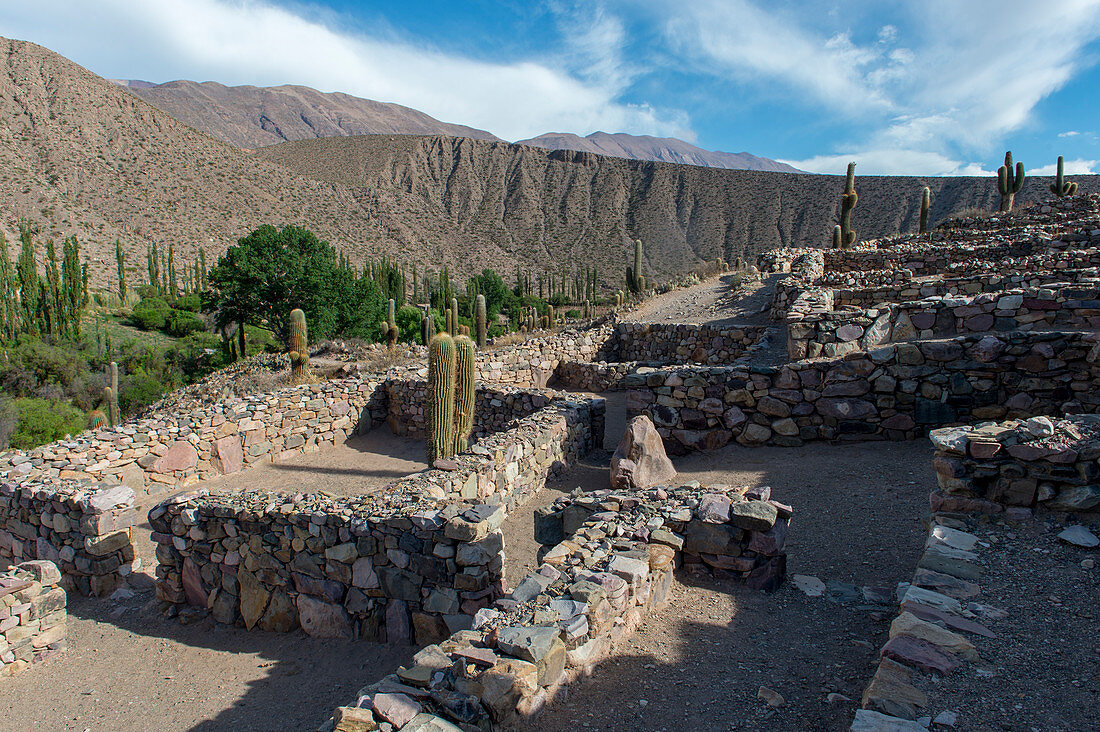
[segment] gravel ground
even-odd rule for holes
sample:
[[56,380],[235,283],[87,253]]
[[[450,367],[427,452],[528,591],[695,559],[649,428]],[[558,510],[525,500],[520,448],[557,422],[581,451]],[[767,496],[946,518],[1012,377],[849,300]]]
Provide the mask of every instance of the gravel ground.
[[730,273],[706,280],[696,286],[674,290],[647,299],[625,317],[633,322],[666,323],[677,323],[727,325],[732,324],[771,324],[768,314],[776,282],[786,275],[780,273],[767,275],[761,281],[747,283],[733,295],[732,285],[736,274]]
[[[1057,730],[1100,730],[1100,638],[1096,619],[1100,609],[1100,570],[1082,567],[1083,560],[1100,560],[1100,551],[1069,545],[1055,538],[1064,527],[1050,519],[1017,524],[985,523],[973,531],[991,546],[978,549],[982,570],[978,602],[1008,611],[1008,617],[988,623],[997,638],[972,638],[984,662],[965,665],[946,679],[915,674],[916,684],[929,695],[931,715],[947,710],[957,712],[959,730],[1014,730],[1051,732]],[[1093,533],[1100,533],[1100,522],[1092,523]]]

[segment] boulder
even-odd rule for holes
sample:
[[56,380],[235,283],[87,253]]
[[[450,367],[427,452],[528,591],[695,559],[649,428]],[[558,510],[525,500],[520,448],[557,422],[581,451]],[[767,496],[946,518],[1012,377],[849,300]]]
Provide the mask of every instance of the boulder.
[[183,440],[177,440],[172,444],[167,453],[160,457],[153,463],[151,470],[155,473],[162,474],[185,470],[196,467],[198,460],[198,454],[195,448],[190,442]]
[[661,437],[653,423],[647,416],[642,415],[632,419],[611,460],[610,478],[612,489],[629,490],[642,489],[670,481],[676,474],[676,470],[667,456]]

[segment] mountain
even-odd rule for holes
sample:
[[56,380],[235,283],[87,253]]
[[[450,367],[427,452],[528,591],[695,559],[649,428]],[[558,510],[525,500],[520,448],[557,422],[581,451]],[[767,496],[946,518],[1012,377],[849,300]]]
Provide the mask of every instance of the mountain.
[[228,87],[214,82],[175,81],[159,84],[135,80],[112,80],[150,104],[191,126],[239,148],[257,148],[285,141],[309,138],[371,134],[437,134],[493,140],[499,139],[490,133],[462,125],[442,122],[422,112],[396,104],[363,99],[341,93],[323,93],[309,87],[290,85],[271,87],[241,86]]
[[[647,272],[655,281],[721,255],[730,261],[781,245],[828,245],[844,182],[842,177],[732,170],[636,160],[459,137],[395,135],[313,138],[286,142],[248,152],[203,133],[55,53],[29,42],[0,40],[0,228],[13,248],[16,221],[30,222],[44,239],[78,235],[96,287],[115,285],[114,241],[124,245],[134,284],[143,280],[147,245],[173,246],[177,257],[192,262],[201,245],[210,259],[263,223],[303,225],[359,261],[382,254],[435,272],[446,263],[459,276],[491,266],[510,280],[517,268],[560,271],[595,264],[606,287],[619,287],[634,237],[644,240]],[[933,222],[964,208],[992,209],[998,200],[993,178],[860,177],[853,224],[863,239],[916,228],[921,186],[933,189]],[[1047,196],[1048,179],[1029,179],[1017,200],[1023,205]],[[1073,176],[1083,192],[1100,192],[1097,176]]]
[[[111,80],[147,102],[191,126],[239,148],[252,149],[287,141],[313,138],[381,134],[442,135],[495,141],[500,139],[486,131],[440,121],[424,113],[399,105],[368,100],[341,93],[323,93],[309,87],[288,85],[274,87],[226,86],[213,82],[174,81],[160,84],[137,80]],[[542,148],[572,150],[623,158],[732,169],[800,172],[787,164],[745,153],[712,152],[678,139],[597,132],[584,137],[569,133],[548,133],[516,143]]]
[[787,164],[745,152],[735,153],[708,151],[676,138],[666,138],[615,133],[596,132],[583,137],[570,133],[548,133],[516,143],[550,149],[565,149],[623,158],[738,170],[752,170],[796,173],[801,171]]

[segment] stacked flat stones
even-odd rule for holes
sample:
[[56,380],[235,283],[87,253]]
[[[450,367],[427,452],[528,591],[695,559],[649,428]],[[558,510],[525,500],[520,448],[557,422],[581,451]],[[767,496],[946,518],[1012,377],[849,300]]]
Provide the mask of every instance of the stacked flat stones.
[[743,356],[748,348],[758,342],[767,328],[763,326],[720,327],[704,325],[634,323],[622,322],[617,324],[615,332],[618,361],[639,361],[651,363],[693,363],[705,365],[728,364]]
[[62,576],[55,564],[45,560],[36,560],[21,563],[0,573],[0,677],[8,676],[19,672],[33,663],[41,661],[63,652],[66,648],[67,593],[60,585]]
[[20,483],[0,483],[0,556],[15,563],[34,558],[48,560],[60,567],[68,587],[81,593],[99,596],[109,595],[141,566],[130,537],[131,528],[141,519],[134,506],[134,492],[127,487],[65,478],[53,483],[30,480]]
[[981,590],[978,584],[981,573],[978,537],[960,529],[964,525],[955,518],[935,516],[912,583],[899,587],[900,615],[891,623],[888,640],[880,651],[880,660],[873,678],[866,688],[851,728],[852,732],[910,732],[927,731],[930,720],[928,695],[913,684],[917,676],[925,674],[943,678],[940,684],[950,684],[954,674],[965,674],[965,667],[980,660],[977,644],[983,638],[996,637],[984,623],[1005,614],[977,602]]
[[591,673],[598,663],[616,651],[651,611],[665,604],[676,565],[694,555],[696,568],[710,567],[720,576],[748,576],[749,585],[772,590],[783,578],[782,540],[791,509],[745,489],[705,488],[695,483],[679,487],[660,487],[637,492],[604,492],[567,498],[541,514],[538,536],[545,541],[569,533],[544,554],[541,566],[518,584],[510,595],[477,612],[472,626],[418,652],[410,665],[360,690],[354,703],[338,709],[322,730],[351,732],[385,724],[402,731],[505,728],[538,714],[547,704],[564,696],[567,685]]
[[1056,511],[1095,511],[1100,509],[1100,415],[1089,414],[1054,418],[1043,417],[932,430],[930,436],[936,449],[934,464],[940,489],[931,498],[935,510],[1007,514],[1011,518],[1024,518],[1039,508]]

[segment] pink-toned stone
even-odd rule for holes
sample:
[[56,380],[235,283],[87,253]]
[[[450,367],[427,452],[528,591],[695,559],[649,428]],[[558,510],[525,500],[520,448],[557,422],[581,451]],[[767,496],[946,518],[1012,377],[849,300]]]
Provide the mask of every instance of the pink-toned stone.
[[909,666],[918,668],[926,672],[947,675],[962,665],[953,656],[934,644],[908,636],[898,635],[888,641],[879,654]]
[[642,489],[671,480],[676,474],[675,468],[667,456],[661,437],[651,420],[643,414],[631,420],[611,460],[610,480],[612,489],[634,490]]
[[197,607],[206,607],[207,603],[207,596],[203,586],[199,570],[196,564],[192,561],[189,556],[184,559],[182,570],[182,583],[188,604]]
[[379,693],[374,695],[372,702],[372,708],[377,716],[399,729],[410,722],[423,709],[420,704],[407,695],[398,693]]
[[969,452],[972,457],[980,459],[986,459],[991,458],[1001,451],[1002,446],[999,442],[991,441],[975,441],[971,440],[968,445]]
[[189,442],[182,440],[176,440],[169,448],[168,452],[153,463],[151,470],[156,473],[162,474],[189,469],[195,467],[198,461],[198,454],[194,446]]
[[906,601],[901,606],[902,610],[910,613],[923,620],[942,623],[952,629],[996,639],[996,634],[988,628],[976,622],[948,612],[910,601]]
[[243,448],[238,433],[215,440],[212,446],[212,455],[214,467],[223,474],[235,473],[243,467]]

